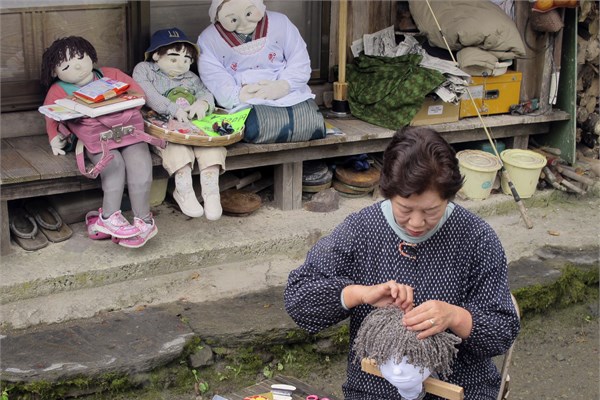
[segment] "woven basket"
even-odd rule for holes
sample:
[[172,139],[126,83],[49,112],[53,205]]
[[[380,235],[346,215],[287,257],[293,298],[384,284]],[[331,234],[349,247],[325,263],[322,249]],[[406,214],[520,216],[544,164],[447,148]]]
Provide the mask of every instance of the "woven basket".
[[213,136],[194,134],[183,134],[176,131],[171,131],[153,124],[145,119],[145,132],[156,137],[163,139],[169,142],[193,146],[201,146],[208,147],[225,146],[230,145],[239,141],[243,138],[244,129],[241,130],[228,135],[218,136]]

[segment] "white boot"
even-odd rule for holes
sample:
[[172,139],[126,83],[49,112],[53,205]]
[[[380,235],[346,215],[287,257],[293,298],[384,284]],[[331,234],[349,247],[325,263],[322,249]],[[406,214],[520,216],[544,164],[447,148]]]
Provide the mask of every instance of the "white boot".
[[193,189],[192,181],[191,168],[188,164],[180,169],[175,174],[175,189],[173,193],[173,198],[175,199],[181,210],[184,214],[190,217],[201,217],[204,213],[203,208],[199,202]]
[[202,196],[204,200],[204,206],[206,218],[209,220],[219,220],[222,214],[222,209],[220,201],[219,178],[219,165],[213,165],[201,171],[200,176],[202,191]]

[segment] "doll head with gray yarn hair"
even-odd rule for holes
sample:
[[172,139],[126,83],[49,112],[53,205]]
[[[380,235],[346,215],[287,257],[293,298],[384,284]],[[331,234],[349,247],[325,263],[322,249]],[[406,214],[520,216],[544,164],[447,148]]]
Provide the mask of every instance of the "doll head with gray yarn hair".
[[378,365],[382,365],[391,360],[399,365],[405,356],[407,362],[423,370],[427,369],[441,376],[447,376],[452,372],[451,365],[458,351],[455,346],[461,342],[460,338],[453,334],[446,332],[441,332],[423,339],[417,339],[418,332],[407,330],[402,323],[404,312],[394,305],[382,308],[378,308],[373,311],[363,320],[353,344],[356,362],[360,362],[364,357],[374,360]]

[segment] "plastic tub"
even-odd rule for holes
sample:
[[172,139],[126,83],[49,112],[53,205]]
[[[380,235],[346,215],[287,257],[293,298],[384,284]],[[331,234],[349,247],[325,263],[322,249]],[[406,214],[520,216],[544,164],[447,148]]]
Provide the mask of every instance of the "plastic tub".
[[[546,158],[538,153],[529,150],[513,149],[509,149],[503,151],[500,155],[505,168],[509,175],[520,198],[529,198],[534,194],[542,169],[546,164]],[[509,185],[504,176],[502,176],[501,181],[502,190],[505,194],[512,195]]]
[[502,167],[497,157],[487,152],[480,150],[464,150],[457,153],[457,157],[459,161],[459,166],[461,173],[465,178],[463,186],[460,191],[461,195],[469,199],[479,200],[486,199],[490,195],[497,172]]

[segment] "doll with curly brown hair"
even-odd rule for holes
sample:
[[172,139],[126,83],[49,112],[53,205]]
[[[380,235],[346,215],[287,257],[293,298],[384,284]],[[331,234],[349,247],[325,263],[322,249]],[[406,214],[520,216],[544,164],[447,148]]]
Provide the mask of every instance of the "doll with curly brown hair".
[[[118,239],[118,243],[124,247],[139,248],[158,233],[150,209],[150,192],[152,181],[152,162],[148,144],[141,140],[136,143],[110,150],[112,159],[100,173],[103,193],[103,202],[95,228],[98,231]],[[70,96],[81,87],[97,79],[105,77],[127,83],[131,89],[139,93],[144,93],[132,78],[117,68],[107,67],[96,68],[94,64],[98,61],[97,53],[93,45],[83,37],[70,36],[55,40],[45,51],[42,56],[41,83],[48,90],[43,105],[54,104],[56,100]],[[65,155],[66,137],[59,132],[60,123],[46,116],[46,129],[54,155]],[[134,224],[130,223],[121,213],[121,203],[126,184],[134,216]],[[91,153],[86,149],[85,154],[95,165],[103,158],[103,153]],[[70,121],[66,121],[67,128]]]

